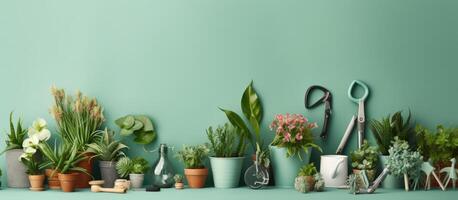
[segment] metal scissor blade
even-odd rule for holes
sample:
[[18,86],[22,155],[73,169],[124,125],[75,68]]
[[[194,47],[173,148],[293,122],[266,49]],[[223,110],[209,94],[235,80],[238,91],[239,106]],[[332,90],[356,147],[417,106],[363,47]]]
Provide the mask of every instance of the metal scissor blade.
[[363,143],[364,138],[365,124],[365,107],[364,100],[360,100],[359,102],[358,113],[358,120],[357,118],[358,124],[358,148],[360,149]]

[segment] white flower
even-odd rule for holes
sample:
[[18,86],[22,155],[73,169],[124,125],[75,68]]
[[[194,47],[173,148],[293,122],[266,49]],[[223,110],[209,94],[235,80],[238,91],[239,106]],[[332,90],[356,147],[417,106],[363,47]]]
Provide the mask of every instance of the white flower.
[[20,162],[24,157],[24,159],[29,160],[30,158],[28,154],[26,153],[22,153],[20,157],[18,159]]
[[22,147],[27,148],[29,147],[33,147],[39,144],[39,139],[37,137],[33,136],[31,137],[30,137],[24,140],[22,146]]
[[47,128],[47,123],[44,119],[40,118],[36,120],[35,120],[32,125],[33,126],[28,129],[28,133],[29,137],[37,137],[39,141],[46,141],[51,137],[51,133],[50,132]]
[[39,118],[33,122],[32,127],[37,130],[42,130],[40,129],[46,128],[47,124],[47,123],[44,119],[40,118]]
[[32,147],[28,147],[24,149],[24,152],[27,154],[35,154],[37,150],[36,148]]
[[51,134],[49,130],[47,129],[42,129],[41,131],[35,134],[35,135],[38,139],[40,141],[47,141],[51,136]]

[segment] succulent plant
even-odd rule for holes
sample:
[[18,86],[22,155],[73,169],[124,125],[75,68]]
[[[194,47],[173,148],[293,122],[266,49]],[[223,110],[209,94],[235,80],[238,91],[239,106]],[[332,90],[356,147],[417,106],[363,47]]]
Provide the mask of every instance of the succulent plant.
[[351,152],[352,167],[355,169],[362,170],[371,170],[375,169],[377,164],[379,152],[377,147],[375,146],[370,146],[367,140],[364,140],[363,144],[360,149],[354,150],[356,151]]
[[299,176],[295,178],[295,181],[294,186],[296,190],[302,193],[306,193],[309,192],[309,182],[308,182],[306,177],[304,176]]
[[156,137],[156,133],[155,132],[154,127],[150,119],[145,115],[128,115],[115,120],[116,125],[121,128],[120,135],[125,136],[135,135],[134,141],[140,144],[148,144],[154,141]]
[[173,177],[176,183],[182,183],[184,178],[183,175],[179,174],[177,174]]
[[304,166],[300,168],[298,175],[299,176],[315,176],[313,175],[317,174],[317,170],[314,164],[315,163],[310,163],[306,165],[304,165]]
[[314,175],[315,183],[315,191],[319,192],[324,191],[325,183],[323,178],[321,174],[322,173],[317,173]]

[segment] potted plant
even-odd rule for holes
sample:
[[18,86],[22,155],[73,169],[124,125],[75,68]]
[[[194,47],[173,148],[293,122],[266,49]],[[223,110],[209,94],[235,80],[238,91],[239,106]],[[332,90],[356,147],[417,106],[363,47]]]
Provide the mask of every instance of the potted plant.
[[97,140],[93,143],[86,145],[89,147],[86,152],[92,153],[94,156],[92,157],[98,158],[99,162],[99,166],[101,171],[101,176],[104,181],[103,187],[113,188],[116,178],[117,180],[118,176],[116,169],[116,163],[120,157],[125,156],[123,150],[129,147],[123,144],[119,141],[115,140],[112,132],[105,129],[104,131],[100,131],[102,136],[99,140]]
[[299,173],[295,179],[295,183],[294,185],[296,190],[300,192],[304,193],[315,190],[315,181],[314,176],[318,173],[314,163],[310,163],[306,165],[305,165],[299,169]]
[[142,187],[143,185],[144,179],[144,175],[148,170],[148,161],[143,158],[139,158],[139,157],[131,159],[127,157],[123,157],[119,159],[119,160],[116,164],[116,169],[121,178],[124,178],[129,177],[131,184],[132,188],[133,188],[137,189]]
[[48,143],[44,142],[45,143],[40,143],[38,146],[40,150],[44,157],[44,159],[42,163],[43,168],[45,168],[45,173],[48,184],[49,189],[61,189],[60,182],[58,178],[58,171],[55,171],[56,167],[59,163],[63,150],[63,145],[58,146],[56,141],[53,149]]
[[[58,130],[62,140],[69,144],[77,146],[79,152],[81,153],[85,152],[87,148],[87,144],[90,144],[96,141],[101,137],[99,129],[104,121],[103,109],[96,99],[85,96],[79,91],[74,96],[66,94],[64,90],[52,86],[51,91],[54,100],[54,104],[51,109],[51,114],[56,121]],[[92,168],[93,164],[91,158],[94,155],[89,154],[85,155],[85,159],[78,163],[78,167],[85,168],[87,173],[77,173],[78,177],[77,188],[87,188],[91,186],[87,183],[91,180]]]
[[317,127],[316,123],[310,123],[302,114],[285,114],[287,115],[277,114],[270,126],[270,129],[275,131],[275,136],[271,144],[270,150],[273,166],[273,171],[276,187],[290,188],[293,187],[297,170],[303,165],[308,163],[310,159],[310,155],[312,148],[319,150],[321,153],[321,148],[314,143],[314,139],[312,133],[312,129]]
[[238,128],[227,123],[223,126],[219,126],[218,128],[214,129],[210,126],[207,130],[207,136],[210,142],[210,148],[214,155],[210,157],[211,168],[213,173],[213,177],[214,183],[216,188],[229,188],[238,187],[239,183],[242,166],[244,158],[245,146],[246,148],[245,141],[246,135]]
[[205,167],[204,162],[205,158],[209,155],[210,149],[205,145],[198,145],[196,146],[183,146],[182,150],[178,151],[177,158],[183,162],[185,166],[184,173],[188,182],[189,188],[203,188],[208,175],[208,168]]
[[[411,114],[409,111],[407,118],[404,118],[400,110],[392,115],[388,115],[387,117],[381,119],[380,121],[376,120],[370,120],[370,128],[373,135],[378,146],[380,154],[380,160],[383,168],[385,169],[388,158],[389,153],[388,151],[393,142],[395,137],[397,137],[401,140],[408,141],[410,137],[414,131],[413,127],[411,123]],[[385,177],[382,183],[382,187],[390,189],[398,188],[401,186],[401,182],[399,178],[390,174]]]
[[[84,153],[82,153],[78,150],[78,146],[70,144],[63,143],[61,149],[59,157],[58,164],[53,168],[54,173],[58,173],[58,178],[60,182],[61,190],[64,192],[73,192],[76,187],[77,181],[79,177],[77,172],[87,173],[85,169],[77,166],[77,164],[83,160],[87,159]],[[52,177],[55,174],[51,174]]]
[[6,170],[8,173],[7,179],[7,183],[8,187],[19,188],[26,188],[30,187],[25,167],[18,158],[20,157],[23,152],[22,146],[23,142],[26,137],[27,133],[27,129],[23,129],[22,121],[20,118],[17,122],[17,124],[15,127],[13,120],[13,113],[11,112],[9,116],[9,127],[10,129],[8,134],[7,132],[6,148],[1,154],[5,153],[6,163]]
[[184,188],[183,179],[184,178],[183,175],[179,174],[176,174],[174,177],[175,184],[175,188],[178,189],[182,189]]
[[376,165],[378,160],[379,154],[378,148],[374,146],[370,146],[367,140],[364,140],[364,141],[360,149],[355,150],[351,152],[351,157],[352,163],[353,173],[359,175],[363,169],[365,171],[368,179],[371,183],[375,178],[376,174]]
[[406,191],[409,191],[409,179],[417,179],[420,175],[420,169],[423,162],[422,157],[419,152],[411,150],[409,144],[405,141],[395,137],[395,139],[392,143],[392,145],[389,150],[389,156],[387,162],[387,166],[391,174],[395,176],[404,176],[404,186]]

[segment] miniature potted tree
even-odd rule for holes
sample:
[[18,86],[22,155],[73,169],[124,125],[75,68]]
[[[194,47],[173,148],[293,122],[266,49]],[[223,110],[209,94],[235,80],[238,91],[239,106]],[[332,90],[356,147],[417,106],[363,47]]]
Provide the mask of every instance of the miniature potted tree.
[[185,166],[184,173],[188,182],[189,188],[204,188],[205,184],[208,174],[208,168],[205,167],[204,162],[205,159],[208,155],[210,151],[206,145],[199,145],[195,146],[183,146],[183,149],[177,153],[176,157],[183,162]]
[[353,173],[359,175],[363,169],[366,173],[368,180],[372,182],[375,178],[376,174],[376,167],[378,159],[379,153],[378,149],[374,146],[370,146],[367,140],[364,140],[364,141],[360,149],[354,150],[351,154]]
[[423,162],[422,157],[419,152],[410,150],[409,144],[406,141],[398,139],[396,136],[392,146],[389,150],[389,156],[387,162],[387,166],[391,174],[398,176],[404,176],[404,186],[406,191],[409,191],[409,179],[417,179],[420,175],[420,169]]
[[214,184],[216,188],[231,188],[238,187],[246,146],[245,142],[246,136],[243,131],[227,123],[226,124],[215,129],[210,126],[207,130],[207,136],[210,142],[210,148],[214,155],[210,157],[211,168],[213,173]]
[[184,188],[183,179],[183,175],[179,174],[176,174],[174,177],[175,184],[175,188],[179,190]]
[[133,188],[137,189],[142,187],[143,186],[144,178],[145,173],[148,171],[148,161],[143,158],[138,157],[131,159],[127,157],[123,157],[117,162],[116,167],[117,171],[120,177],[123,178],[129,177],[129,179],[131,183],[132,188]]
[[314,143],[314,139],[311,130],[317,127],[316,123],[311,123],[302,114],[287,114],[285,115],[277,114],[270,126],[271,130],[275,130],[275,136],[272,142],[270,151],[272,160],[275,183],[277,187],[289,188],[293,187],[297,171],[300,167],[309,162],[312,148],[319,150],[321,153],[321,148],[316,144]]
[[310,163],[300,168],[299,172],[295,180],[295,189],[300,192],[305,193],[311,191],[313,191],[315,187],[315,181],[314,176],[318,173],[314,163]]
[[102,137],[98,140],[93,143],[87,145],[88,147],[87,152],[94,154],[94,158],[98,158],[101,176],[104,181],[103,187],[113,188],[115,180],[119,177],[116,168],[116,163],[120,157],[125,156],[123,150],[129,147],[119,142],[121,141],[114,140],[114,136],[112,132],[106,129],[103,131],[101,131]]

